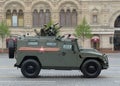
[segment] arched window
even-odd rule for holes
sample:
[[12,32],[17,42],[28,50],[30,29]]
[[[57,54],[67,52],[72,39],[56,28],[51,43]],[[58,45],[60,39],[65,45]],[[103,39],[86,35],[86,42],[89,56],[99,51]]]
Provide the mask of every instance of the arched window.
[[65,12],[63,8],[60,12],[60,26],[65,26],[66,25],[65,21],[66,23]]
[[19,10],[18,15],[18,26],[22,27],[24,24],[24,14],[22,10]]
[[113,25],[117,28],[120,28],[120,17],[119,15],[115,21],[115,25]]
[[97,14],[94,14],[93,17],[93,23],[97,23],[98,18],[97,20]]
[[12,26],[12,17],[11,10],[7,10],[6,15],[6,22],[8,26]]
[[42,27],[43,25],[48,23],[49,21],[50,23],[51,17],[51,13],[49,9],[46,9],[45,13],[43,9],[40,9],[39,14],[37,10],[34,10],[33,15],[33,27]]
[[15,10],[13,10],[12,15],[12,26],[16,27],[17,25],[18,27],[18,20],[17,11]]
[[24,22],[23,18],[24,20],[24,15],[23,10],[20,9],[17,13],[17,10],[15,8],[13,11],[9,10],[7,10],[6,15],[6,22],[8,26],[19,27],[17,26],[23,27],[24,26]]
[[45,14],[43,9],[41,9],[39,15],[39,22],[40,20],[39,24],[41,28],[45,23]]
[[75,27],[77,24],[77,13],[76,9],[73,9],[72,14],[72,27]]
[[50,22],[51,18],[51,14],[49,9],[47,9],[45,14],[46,14],[45,22],[46,24]]
[[59,12],[60,20],[60,25],[66,27],[75,27],[77,24],[77,13],[76,9],[73,9],[72,11],[69,9],[67,9],[66,13],[63,8],[62,10],[61,8],[60,14]]
[[71,27],[71,23],[72,21],[71,17],[71,13],[69,9],[67,9],[66,14],[66,27]]
[[94,24],[98,23],[98,16],[99,10],[96,8],[95,7],[92,11],[92,23]]
[[39,20],[38,10],[37,12],[36,8],[33,13],[33,25],[34,27],[38,27],[39,23],[38,19]]

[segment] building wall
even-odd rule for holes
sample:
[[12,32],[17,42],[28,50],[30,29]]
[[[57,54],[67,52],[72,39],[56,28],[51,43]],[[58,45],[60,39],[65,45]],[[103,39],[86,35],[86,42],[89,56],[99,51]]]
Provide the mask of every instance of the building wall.
[[[66,10],[69,9],[76,9],[77,11],[77,24],[80,24],[83,18],[86,17],[87,22],[89,23],[92,29],[93,36],[94,35],[99,35],[100,39],[100,48],[113,48],[113,44],[109,44],[109,37],[113,37],[114,33],[115,30],[120,28],[115,28],[114,25],[116,19],[120,14],[120,10],[119,6],[120,2],[119,0],[0,0],[0,21],[5,20],[6,20],[6,12],[8,9],[12,9],[11,10],[17,9],[17,11],[20,9],[22,9],[24,13],[24,26],[22,27],[10,27],[11,33],[13,34],[17,34],[22,35],[27,33],[27,32],[31,34],[31,35],[35,35],[34,33],[34,29],[36,29],[37,28],[36,27],[33,27],[33,14],[32,16],[34,9],[35,9],[39,10],[40,8],[44,9],[49,8],[51,12],[51,18],[54,23],[59,22],[59,15],[60,11],[62,8]],[[61,34],[74,33],[75,27],[62,27],[61,32]],[[85,46],[83,47],[91,47],[91,39],[87,39],[85,42]],[[94,22],[94,20],[93,15],[97,16],[97,20],[96,18]],[[39,27],[38,26],[37,29],[39,29]]]

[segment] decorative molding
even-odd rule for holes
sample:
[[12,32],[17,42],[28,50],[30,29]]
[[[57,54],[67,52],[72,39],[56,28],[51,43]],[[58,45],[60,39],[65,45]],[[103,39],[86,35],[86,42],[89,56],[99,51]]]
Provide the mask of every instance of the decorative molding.
[[48,0],[55,6],[59,5],[58,4],[61,0]]
[[17,3],[11,3],[7,6],[6,6],[5,10],[9,10],[8,9],[12,10],[16,9],[17,11],[21,9],[23,9],[22,5]]
[[39,13],[40,9],[47,10],[45,9],[50,9],[50,6],[48,4],[44,3],[40,3],[36,5],[32,8],[32,11],[34,11],[34,9],[38,9],[37,10]]

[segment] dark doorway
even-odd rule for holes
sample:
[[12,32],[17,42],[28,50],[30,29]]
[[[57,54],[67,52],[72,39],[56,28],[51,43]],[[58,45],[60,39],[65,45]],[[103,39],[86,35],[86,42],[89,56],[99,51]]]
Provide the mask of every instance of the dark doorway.
[[100,46],[100,40],[99,36],[95,36],[97,35],[93,36],[91,40],[91,44],[92,48],[97,49],[99,50]]
[[114,50],[120,50],[120,30],[116,30],[114,34]]
[[120,17],[119,15],[115,21],[115,25],[114,23],[115,28],[120,28]]

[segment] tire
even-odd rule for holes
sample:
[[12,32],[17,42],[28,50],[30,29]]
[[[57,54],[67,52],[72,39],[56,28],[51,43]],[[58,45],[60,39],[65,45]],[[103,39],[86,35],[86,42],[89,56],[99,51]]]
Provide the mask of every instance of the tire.
[[13,39],[9,39],[7,44],[9,44],[7,46],[9,50],[9,57],[10,59],[14,58],[15,46],[14,40]]
[[81,68],[81,72],[82,72],[85,78],[94,78],[98,77],[101,72],[102,66],[101,68],[101,64],[96,60],[92,59],[88,60],[86,60],[83,64]]
[[14,53],[15,49],[13,48],[9,48],[9,57],[10,59],[14,58]]
[[35,60],[31,59],[27,59],[29,60],[25,60],[22,64],[21,67],[21,71],[24,76],[28,78],[34,78],[38,77],[41,67],[39,63]]

